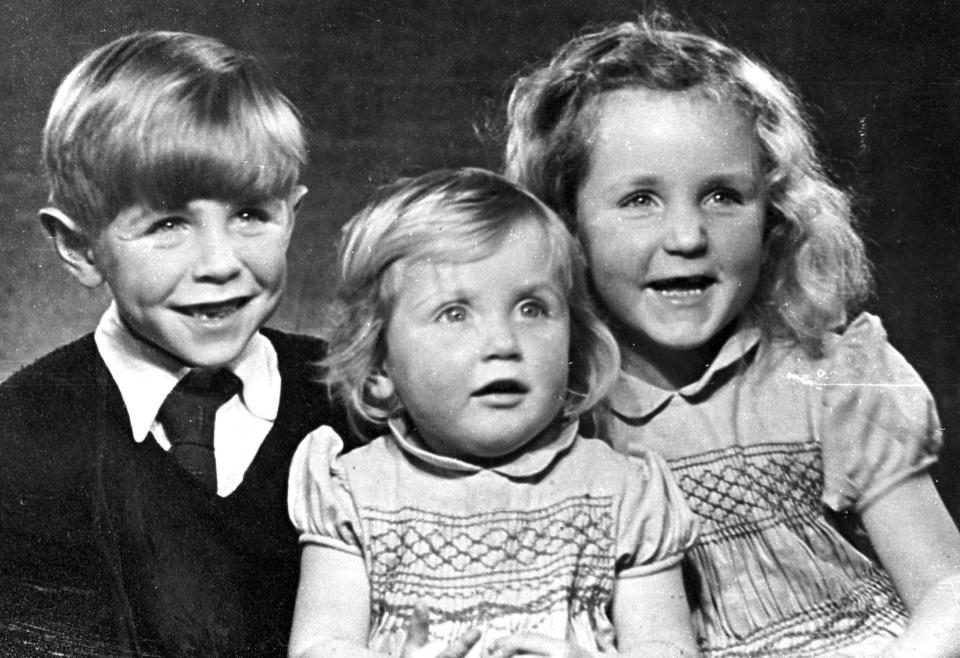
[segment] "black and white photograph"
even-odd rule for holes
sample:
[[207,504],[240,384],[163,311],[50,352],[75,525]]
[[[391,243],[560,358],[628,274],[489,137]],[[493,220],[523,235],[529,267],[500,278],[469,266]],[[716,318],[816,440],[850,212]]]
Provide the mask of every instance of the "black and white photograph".
[[405,658],[652,656],[960,656],[960,102],[960,5],[950,0],[908,3],[891,0],[351,0],[0,0],[0,541],[0,655],[21,657],[394,656]]

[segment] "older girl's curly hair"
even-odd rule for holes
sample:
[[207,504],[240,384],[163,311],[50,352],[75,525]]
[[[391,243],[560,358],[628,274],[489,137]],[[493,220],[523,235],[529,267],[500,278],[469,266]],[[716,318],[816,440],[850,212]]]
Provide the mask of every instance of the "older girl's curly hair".
[[589,168],[589,140],[598,122],[597,98],[605,92],[632,87],[663,91],[702,90],[708,99],[735,103],[750,119],[761,149],[762,171],[768,202],[765,221],[765,255],[758,286],[747,308],[767,336],[795,341],[812,357],[822,353],[826,334],[846,323],[850,311],[869,297],[871,277],[863,243],[853,227],[850,197],[829,180],[818,157],[798,99],[786,85],[761,64],[707,36],[669,28],[669,18],[653,16],[582,34],[565,44],[548,63],[518,77],[509,99],[507,121],[506,176],[530,189],[561,215],[572,231],[576,232],[577,194]]

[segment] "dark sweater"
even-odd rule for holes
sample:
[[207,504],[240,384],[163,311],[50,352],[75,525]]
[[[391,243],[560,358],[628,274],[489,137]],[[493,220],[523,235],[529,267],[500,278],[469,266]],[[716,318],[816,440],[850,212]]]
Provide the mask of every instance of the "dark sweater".
[[354,447],[343,410],[330,404],[325,388],[315,382],[312,364],[321,357],[326,346],[317,339],[264,330],[277,352],[282,388],[278,417],[239,487],[224,499],[205,491],[152,440],[135,443],[120,392],[100,357],[90,334],[49,354],[0,384],[0,655],[124,656],[129,655],[268,656],[284,654],[298,578],[299,547],[285,507],[288,464],[299,441],[319,424],[331,425]]

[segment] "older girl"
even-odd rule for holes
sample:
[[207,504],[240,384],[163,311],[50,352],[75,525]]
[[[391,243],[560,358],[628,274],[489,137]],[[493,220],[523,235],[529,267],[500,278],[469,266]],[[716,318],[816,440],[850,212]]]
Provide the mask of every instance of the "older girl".
[[[619,450],[629,454],[652,449],[665,456],[704,529],[688,560],[700,648],[710,656],[906,654],[918,650],[952,656],[960,650],[960,538],[927,473],[942,440],[933,400],[917,374],[888,343],[879,319],[865,313],[850,320],[849,312],[868,292],[869,279],[862,242],[851,227],[848,197],[824,175],[794,95],[763,66],[711,38],[639,22],[612,26],[571,40],[549,63],[518,80],[509,105],[508,172],[561,214],[585,246],[593,289],[621,347],[623,371],[599,420],[599,431]],[[847,535],[838,531],[837,519],[852,521]]]

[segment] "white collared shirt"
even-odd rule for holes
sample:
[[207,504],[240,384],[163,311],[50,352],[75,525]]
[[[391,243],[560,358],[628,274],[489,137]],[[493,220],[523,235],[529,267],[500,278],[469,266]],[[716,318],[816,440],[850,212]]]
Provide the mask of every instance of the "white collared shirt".
[[[243,381],[243,390],[220,407],[216,416],[214,446],[219,496],[227,496],[238,487],[275,420],[279,406],[281,383],[275,349],[266,337],[258,333],[253,336],[241,354],[226,366]],[[103,315],[94,333],[97,348],[120,391],[128,413],[134,439],[142,443],[151,433],[163,450],[169,450],[170,443],[156,416],[164,400],[189,369],[171,356],[135,337],[124,325],[114,301]]]

